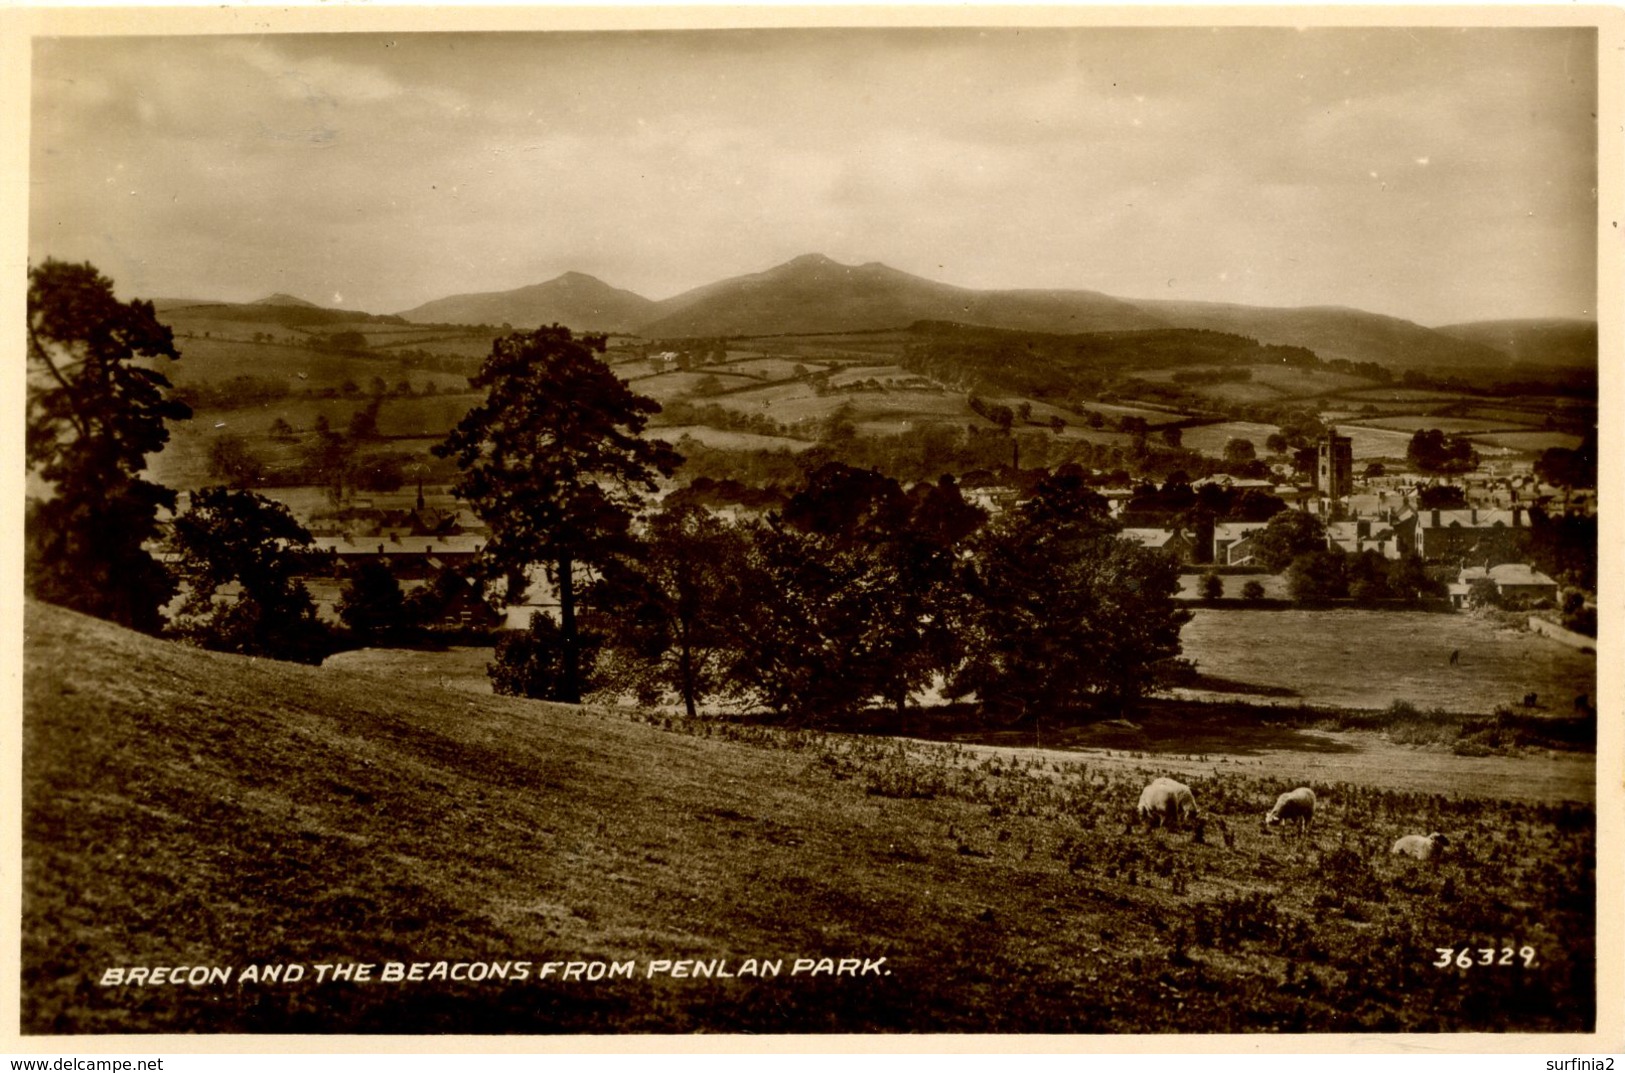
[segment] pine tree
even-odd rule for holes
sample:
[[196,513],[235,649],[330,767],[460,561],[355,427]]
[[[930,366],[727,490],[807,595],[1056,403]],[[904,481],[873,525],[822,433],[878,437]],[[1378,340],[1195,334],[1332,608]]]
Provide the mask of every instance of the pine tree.
[[27,301],[28,391],[26,448],[29,471],[49,488],[49,495],[29,501],[26,520],[27,584],[33,596],[147,632],[160,630],[163,608],[175,590],[166,570],[142,546],[159,535],[158,515],[175,506],[175,491],[141,477],[148,456],[161,451],[169,438],[166,422],[190,418],[190,408],[166,394],[170,383],[154,366],[157,358],[179,359],[170,328],[158,322],[151,302],[118,302],[111,283],[92,266],[48,260],[30,271]]
[[510,599],[524,593],[533,567],[547,566],[560,597],[559,639],[561,664],[554,699],[578,703],[584,686],[582,637],[577,622],[577,568],[607,565],[634,548],[629,523],[644,494],[656,491],[655,476],[671,474],[682,459],[667,444],[640,437],[650,415],[659,411],[659,404],[631,391],[598,356],[606,349],[603,336],[574,337],[566,327],[556,326],[499,337],[471,386],[488,394],[433,451],[440,457],[454,457],[463,471],[452,492],[470,503],[492,531],[483,559],[490,576],[505,579]]

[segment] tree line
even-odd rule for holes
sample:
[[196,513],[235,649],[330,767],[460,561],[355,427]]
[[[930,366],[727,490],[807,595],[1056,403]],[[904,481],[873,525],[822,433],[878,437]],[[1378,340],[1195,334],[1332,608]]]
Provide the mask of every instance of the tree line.
[[462,475],[453,489],[491,528],[482,568],[510,602],[519,599],[542,569],[558,595],[558,615],[534,615],[530,630],[501,641],[491,673],[500,691],[573,702],[597,687],[680,698],[690,712],[705,698],[746,695],[790,717],[840,717],[877,702],[902,710],[921,689],[941,679],[949,696],[976,695],[985,706],[1018,716],[1044,707],[1072,712],[1130,703],[1152,685],[1160,667],[1178,654],[1177,566],[1169,559],[1118,538],[1106,504],[1075,465],[1043,477],[1027,502],[990,523],[948,477],[906,489],[893,476],[831,460],[813,469],[783,507],[761,518],[731,523],[678,492],[637,523],[649,497],[682,460],[670,446],[640,435],[659,405],[632,392],[601,359],[606,341],[555,326],[499,339],[474,385],[489,392],[435,451],[458,462]]
[[[641,435],[658,404],[631,391],[602,360],[606,340],[552,327],[500,337],[473,382],[484,398],[436,449],[461,474],[452,490],[478,511],[492,533],[472,576],[503,600],[518,600],[541,571],[557,593],[559,610],[500,643],[491,673],[501,690],[574,702],[598,687],[678,696],[691,711],[710,698],[746,696],[797,719],[848,714],[876,702],[900,709],[931,683],[1016,716],[1042,709],[1074,712],[1133,703],[1178,653],[1177,567],[1169,560],[1118,537],[1103,500],[1077,465],[1042,475],[1026,502],[990,522],[949,477],[908,487],[878,471],[829,460],[814,467],[777,512],[735,523],[705,508],[699,490],[648,509],[652,496],[682,461],[673,447]],[[94,267],[49,261],[30,270],[28,461],[49,492],[27,506],[28,584],[33,595],[146,632],[168,632],[225,651],[319,660],[326,642],[301,578],[333,569],[285,507],[247,490],[218,487],[195,491],[182,511],[176,492],[144,478],[147,456],[164,449],[170,423],[190,417],[160,368],[181,356],[148,302],[121,303]],[[341,609],[358,634],[378,627],[392,607],[394,582],[373,565],[351,577]]]

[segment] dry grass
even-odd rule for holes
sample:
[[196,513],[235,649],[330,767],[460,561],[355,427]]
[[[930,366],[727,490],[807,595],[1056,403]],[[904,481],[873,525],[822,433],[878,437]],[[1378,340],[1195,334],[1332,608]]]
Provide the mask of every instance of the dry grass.
[[[986,755],[973,749],[633,713],[607,713],[427,688],[409,678],[247,661],[147,639],[57,609],[27,609],[24,748],[22,1019],[24,1031],[444,1032],[931,1031],[1584,1030],[1592,1020],[1592,810],[1324,785],[1321,830],[1304,846],[1259,832],[1256,818],[1283,786],[1278,779],[1215,774],[1188,779],[1209,816],[1204,837],[1122,832],[1130,802],[1159,757],[1114,767]],[[613,982],[231,985],[214,988],[97,987],[109,965],[636,959],[640,978]],[[885,958],[889,977],[673,981],[641,978],[649,958]],[[1431,969],[1435,945],[1535,943],[1540,957],[1532,968]],[[1459,851],[1437,867],[1409,867],[1385,854],[1395,833],[1446,829]]]

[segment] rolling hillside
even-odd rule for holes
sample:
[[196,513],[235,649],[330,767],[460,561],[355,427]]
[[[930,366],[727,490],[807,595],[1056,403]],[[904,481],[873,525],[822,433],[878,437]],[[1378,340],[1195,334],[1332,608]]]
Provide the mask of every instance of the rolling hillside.
[[526,330],[558,322],[579,331],[627,331],[656,316],[657,304],[632,292],[612,287],[591,276],[570,272],[546,282],[505,292],[466,294],[431,301],[399,314],[412,323],[509,324]]
[[955,321],[999,328],[1071,333],[1159,327],[1162,322],[1125,302],[1089,291],[976,291],[927,280],[877,263],[849,267],[817,254],[799,257],[764,272],[720,281],[660,302],[659,315],[639,326],[640,335],[658,338],[858,331],[900,328],[921,320]]
[[1266,344],[1305,347],[1323,359],[1381,363],[1397,373],[1414,370],[1494,380],[1521,374],[1530,368],[1595,369],[1596,324],[1573,321],[1484,322],[1431,329],[1403,319],[1342,307],[1273,308],[1160,300],[1126,300],[1084,290],[972,290],[925,279],[876,263],[847,266],[813,253],[762,272],[726,279],[656,302],[578,272],[507,292],[463,294],[431,301],[397,315],[383,316],[323,308],[280,294],[249,305],[161,301],[166,320],[274,321],[289,327],[372,322],[382,324],[508,324],[524,329],[557,322],[579,331],[626,332],[653,339],[781,336],[894,330],[925,320],[1056,335],[1198,328],[1245,337]]
[[1435,329],[1442,334],[1499,351],[1516,363],[1537,368],[1575,368],[1595,370],[1598,358],[1598,327],[1595,321],[1564,319],[1538,319],[1473,322],[1445,326]]
[[1509,363],[1500,352],[1468,340],[1455,338],[1406,320],[1345,308],[1270,308],[1212,303],[1147,300],[1136,304],[1176,327],[1209,329],[1253,338],[1262,343],[1305,347],[1324,360],[1375,361],[1399,373],[1409,369],[1440,370],[1466,375],[1478,372],[1489,374],[1502,372]]
[[[1318,853],[1257,832],[1257,816],[1278,789],[1268,772],[1181,753],[1103,762],[645,716],[472,695],[425,680],[218,655],[148,638],[56,608],[30,604],[24,614],[22,1028],[25,1032],[534,1033],[625,1032],[1089,1032],[1583,1030],[1592,1020],[1592,809],[1330,786]],[[1184,771],[1211,818],[1208,837],[1123,832],[1123,821],[1148,771]],[[1437,935],[1549,937],[1510,988],[1505,973],[1428,971]],[[1435,827],[1461,834],[1459,861],[1418,870],[1385,854],[1393,830]],[[181,965],[226,975],[186,986],[104,983],[111,969]],[[1508,831],[1529,859],[1574,862],[1564,884],[1505,862]],[[321,965],[371,965],[368,981],[317,979]],[[687,960],[722,970],[698,979],[650,969]],[[634,965],[622,978],[581,978],[592,962]],[[1258,726],[1241,754],[1295,732]],[[419,978],[386,979],[389,963],[420,965]],[[747,975],[768,960],[781,962],[780,975]],[[273,965],[284,978],[244,980]]]

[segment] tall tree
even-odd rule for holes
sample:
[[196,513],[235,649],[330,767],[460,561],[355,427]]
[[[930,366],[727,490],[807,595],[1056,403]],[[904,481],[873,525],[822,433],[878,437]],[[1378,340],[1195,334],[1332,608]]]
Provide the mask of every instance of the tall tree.
[[750,561],[760,595],[749,604],[736,673],[777,710],[800,717],[849,715],[877,696],[886,699],[901,716],[909,698],[939,672],[949,670],[958,657],[956,550],[985,516],[964,502],[951,478],[906,495],[896,481],[877,472],[829,463],[813,473],[782,511],[754,532]]
[[746,538],[740,531],[688,497],[673,497],[649,519],[638,570],[631,578],[630,598],[618,600],[616,612],[603,618],[609,640],[632,666],[630,685],[639,692],[674,691],[682,700],[688,715],[694,717],[702,697],[734,692],[739,684],[727,672],[741,649],[741,609],[747,599],[745,579]]
[[604,336],[573,337],[567,327],[554,326],[499,337],[471,386],[488,394],[433,451],[440,457],[453,457],[464,471],[452,491],[470,503],[492,531],[483,559],[490,576],[505,579],[510,598],[523,591],[532,567],[546,565],[559,591],[561,664],[555,699],[578,703],[583,687],[581,638],[577,623],[577,567],[602,566],[633,549],[630,521],[644,494],[656,491],[655,476],[671,474],[682,459],[665,442],[645,440],[640,434],[659,404],[630,390],[599,356],[606,349]]
[[1266,527],[1253,535],[1253,558],[1272,572],[1284,571],[1298,556],[1326,548],[1326,529],[1318,517],[1303,511],[1283,510],[1271,516]]
[[28,389],[26,451],[29,470],[50,488],[50,494],[27,504],[27,587],[37,597],[151,633],[162,627],[161,609],[175,592],[167,573],[142,546],[158,535],[158,513],[175,507],[175,491],[140,477],[148,455],[161,451],[169,437],[165,422],[190,418],[190,408],[165,394],[170,382],[152,365],[157,358],[179,359],[170,328],[158,322],[151,302],[118,302],[110,282],[91,265],[48,261],[30,270],[27,303]]
[[[312,550],[312,537],[283,505],[252,492],[216,487],[193,493],[189,508],[174,520],[170,547],[176,554],[176,575],[186,584],[187,596],[174,621],[176,633],[204,647],[235,653],[318,663],[326,654],[327,630],[316,618],[314,604],[301,578],[326,571],[331,559]],[[236,585],[236,594],[221,593],[222,587]]]
[[950,685],[955,694],[975,692],[990,709],[1018,717],[1095,710],[1116,711],[1132,703],[1156,682],[1160,666],[1179,653],[1179,632],[1190,613],[1175,607],[1179,568],[1170,557],[1118,537],[1104,500],[1085,486],[1081,473],[1065,468],[1041,482],[1034,497],[984,530],[978,542],[974,576],[968,584],[972,601],[967,659]]
[[368,559],[350,569],[337,610],[341,619],[358,637],[370,643],[374,638],[401,631],[410,621],[405,613],[406,601],[400,582],[386,561]]

